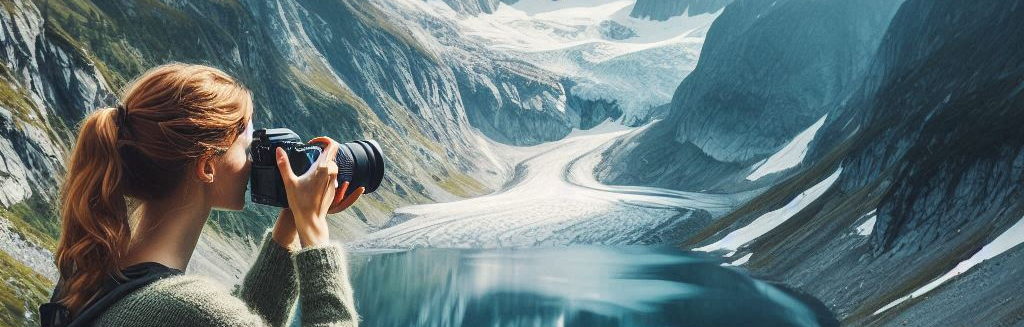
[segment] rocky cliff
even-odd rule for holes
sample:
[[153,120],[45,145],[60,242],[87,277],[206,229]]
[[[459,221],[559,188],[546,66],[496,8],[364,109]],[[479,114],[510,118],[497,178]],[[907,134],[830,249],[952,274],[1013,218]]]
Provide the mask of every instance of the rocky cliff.
[[[747,266],[765,276],[785,281],[823,300],[846,324],[876,326],[1019,325],[1022,302],[1013,300],[1021,286],[1018,274],[1022,271],[1020,223],[1024,214],[1024,135],[1018,126],[1024,119],[1021,81],[1024,77],[1024,53],[1015,45],[1024,40],[1020,18],[1024,16],[1024,6],[1017,2],[989,1],[973,2],[909,0],[896,13],[876,54],[872,56],[863,82],[835,114],[837,118],[821,130],[821,141],[812,146],[807,167],[711,226],[685,244],[709,250],[734,250],[733,257],[750,255]],[[734,240],[765,222],[764,217],[783,219],[746,244]],[[818,192],[811,185],[823,185]]]
[[751,183],[744,178],[772,155],[782,149],[801,132],[838,107],[859,82],[899,2],[886,0],[851,2],[793,0],[789,1],[737,1],[727,6],[707,31],[706,41],[696,67],[676,89],[668,110],[668,117],[649,128],[650,135],[632,135],[606,153],[604,168],[598,173],[604,182],[615,184],[641,184],[689,190],[719,190],[750,189],[770,184],[776,176]]
[[468,14],[473,15],[484,13],[489,14],[494,12],[501,3],[511,4],[516,2],[519,0],[443,0],[446,4],[454,9],[454,10]]
[[12,326],[33,320],[29,309],[42,301],[56,276],[51,251],[56,244],[57,226],[52,209],[53,190],[63,171],[64,157],[75,126],[67,119],[74,116],[78,108],[94,107],[110,99],[107,82],[96,66],[89,64],[88,55],[65,34],[54,30],[45,18],[53,13],[38,10],[31,2],[3,1],[0,13],[0,54],[3,64],[0,68],[0,183],[0,277],[6,282],[0,289],[0,299],[6,307],[0,311],[0,324]]
[[630,17],[644,18],[663,21],[672,17],[685,14],[691,16],[708,13],[713,13],[722,9],[734,0],[638,0],[630,12]]

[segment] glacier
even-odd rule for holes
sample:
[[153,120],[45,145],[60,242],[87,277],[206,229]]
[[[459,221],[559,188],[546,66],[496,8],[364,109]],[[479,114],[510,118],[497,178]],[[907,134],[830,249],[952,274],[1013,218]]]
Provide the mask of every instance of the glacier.
[[688,220],[698,216],[718,217],[752,196],[750,192],[733,194],[707,194],[669,190],[650,187],[616,186],[600,184],[593,176],[594,166],[600,161],[599,154],[618,138],[636,130],[608,120],[590,130],[574,130],[565,139],[529,147],[514,147],[483,140],[492,150],[487,151],[515,163],[509,181],[502,189],[487,195],[458,201],[407,206],[395,209],[394,222],[388,227],[371,233],[348,244],[354,249],[410,248],[415,247],[472,248],[521,247],[584,244],[616,245],[657,243],[662,233],[671,233]]

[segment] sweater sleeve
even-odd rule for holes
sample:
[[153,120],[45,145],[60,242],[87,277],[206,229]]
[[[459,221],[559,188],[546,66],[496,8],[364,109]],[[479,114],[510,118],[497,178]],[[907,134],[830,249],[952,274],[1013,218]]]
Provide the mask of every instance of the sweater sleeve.
[[349,280],[347,260],[347,255],[341,245],[334,242],[320,246],[308,247],[298,251],[294,254],[294,262],[298,276],[300,295],[301,321],[303,326],[358,326],[359,318],[355,310],[355,304],[353,290]]
[[245,276],[241,285],[234,294],[244,302],[257,314],[261,316],[272,326],[285,326],[289,321],[290,314],[295,303],[298,293],[298,283],[291,257],[291,253],[272,239],[272,230],[268,229],[263,236],[258,256]]

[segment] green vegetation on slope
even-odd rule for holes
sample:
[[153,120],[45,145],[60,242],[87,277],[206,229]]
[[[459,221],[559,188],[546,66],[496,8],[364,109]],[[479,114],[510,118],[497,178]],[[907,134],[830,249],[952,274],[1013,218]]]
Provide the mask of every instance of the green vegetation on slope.
[[0,251],[0,277],[4,284],[0,289],[0,304],[3,308],[0,312],[0,326],[20,326],[24,325],[35,326],[39,324],[37,311],[39,305],[47,300],[52,287],[51,283],[46,279],[10,256],[6,252]]

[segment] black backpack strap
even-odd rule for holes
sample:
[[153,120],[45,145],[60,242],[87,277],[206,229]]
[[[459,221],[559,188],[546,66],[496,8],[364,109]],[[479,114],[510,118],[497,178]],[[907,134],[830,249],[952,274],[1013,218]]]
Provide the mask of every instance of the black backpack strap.
[[64,306],[51,299],[51,302],[42,304],[39,309],[41,327],[58,327],[65,326],[70,320],[70,311]]
[[59,288],[55,289],[50,303],[46,303],[40,306],[40,318],[43,327],[70,327],[87,326],[107,309],[121,299],[137,289],[163,278],[184,274],[180,270],[166,267],[157,263],[143,263],[125,269],[123,273],[128,279],[113,277],[105,282],[101,291],[103,295],[86,305],[84,309],[78,315],[71,317],[68,309],[57,302],[57,292]]
[[45,303],[40,306],[39,310],[41,326],[44,327],[56,327],[65,326],[70,320],[70,311],[64,306],[58,303],[60,289],[64,281],[61,277],[56,284],[51,295],[49,303]]

